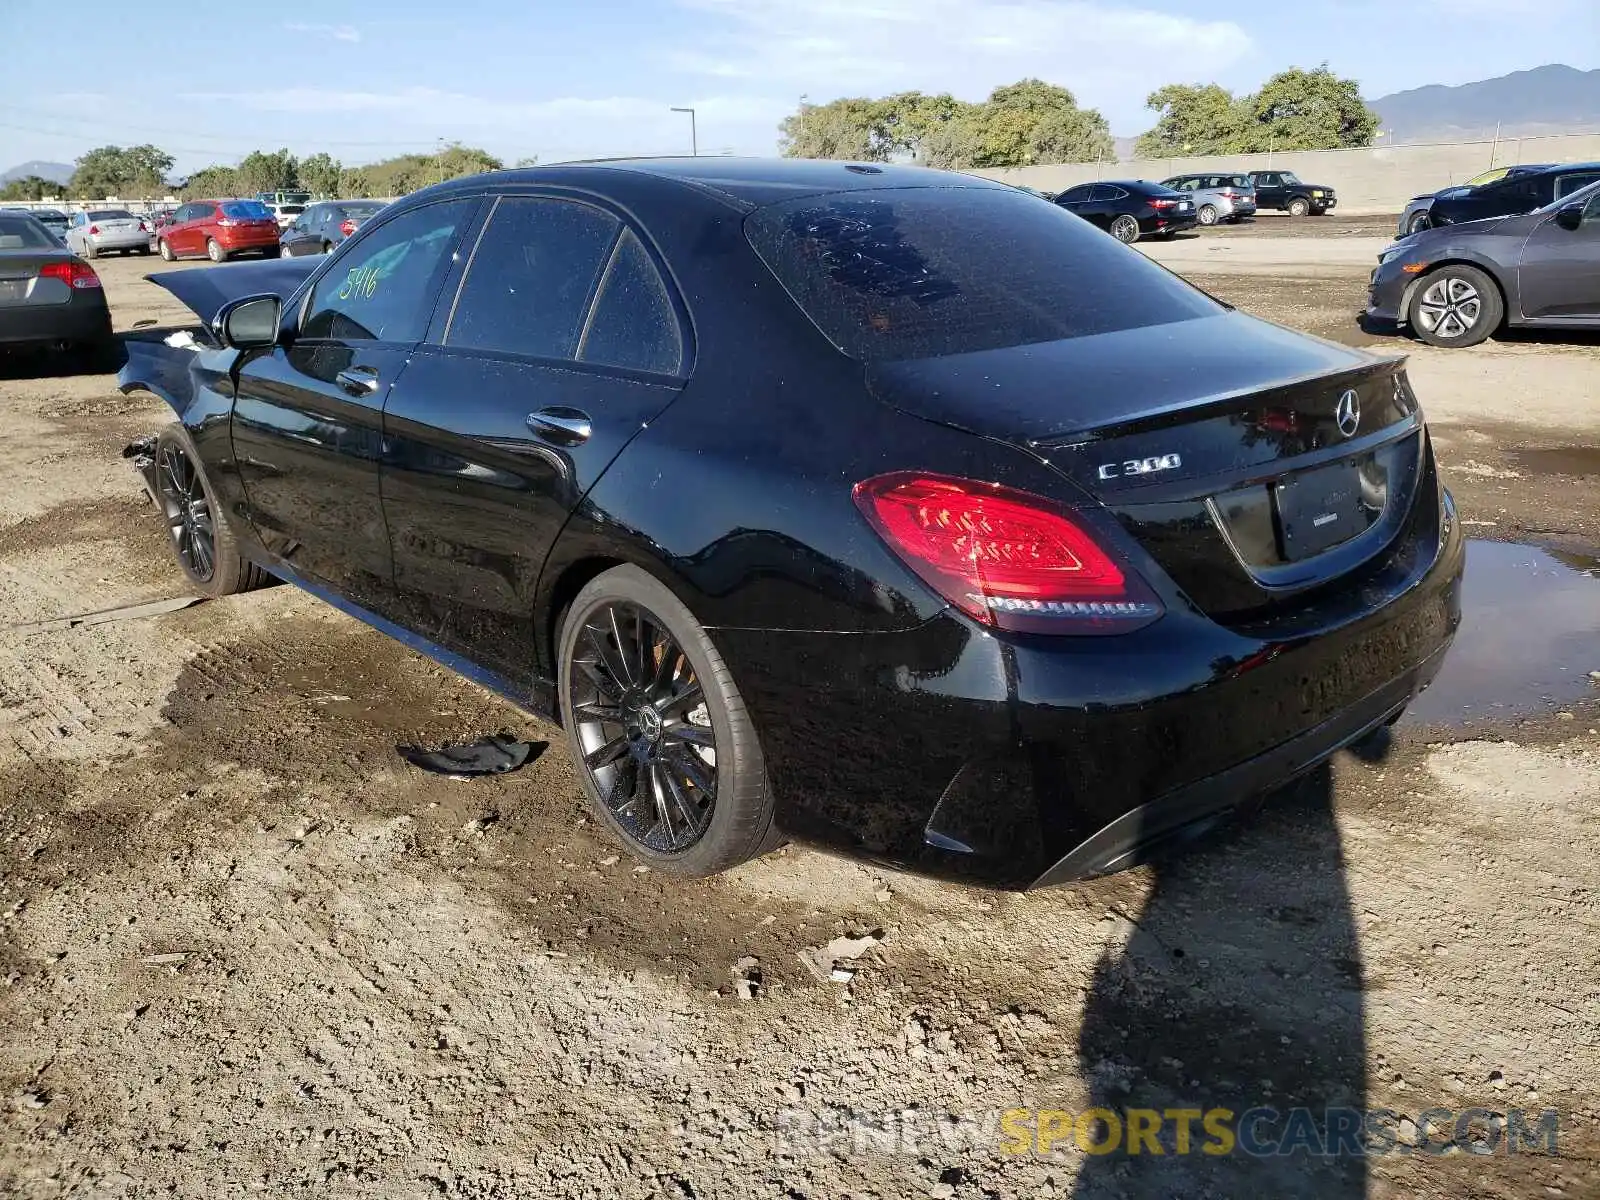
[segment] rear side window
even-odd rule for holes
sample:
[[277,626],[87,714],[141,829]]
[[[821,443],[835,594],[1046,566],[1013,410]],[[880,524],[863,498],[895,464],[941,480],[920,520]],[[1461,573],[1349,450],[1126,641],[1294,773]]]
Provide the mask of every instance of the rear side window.
[[765,262],[828,339],[849,357],[869,362],[948,355],[1106,333],[1209,316],[1225,311],[1216,302],[1072,214],[1004,188],[878,189],[784,201],[755,211],[746,220],[747,237]]
[[496,207],[474,251],[446,337],[449,346],[549,358],[575,358],[581,326],[622,224],[615,217],[589,205],[566,200],[526,197],[503,197]]
[[577,357],[581,361],[664,374],[676,374],[681,370],[683,353],[681,333],[667,287],[637,236],[625,229],[601,280],[594,305],[580,340]]

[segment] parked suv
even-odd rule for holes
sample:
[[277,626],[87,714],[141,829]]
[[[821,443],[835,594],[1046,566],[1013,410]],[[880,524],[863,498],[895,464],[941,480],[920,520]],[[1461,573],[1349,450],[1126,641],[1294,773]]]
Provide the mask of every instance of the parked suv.
[[1118,180],[1076,185],[1059,194],[1054,203],[1105,229],[1121,242],[1133,243],[1142,235],[1168,236],[1195,226],[1197,219],[1193,200],[1188,194],[1146,180]]
[[1467,190],[1445,192],[1435,199],[1428,211],[1428,224],[1434,226],[1455,224],[1494,217],[1519,216],[1554,203],[1600,179],[1600,163],[1591,162],[1558,165],[1528,172],[1511,174],[1501,180]]
[[218,264],[239,253],[255,251],[272,258],[279,255],[279,226],[271,211],[259,200],[206,200],[187,202],[175,213],[171,223],[159,232],[156,249],[168,262],[183,257],[205,255]]
[[1249,171],[1248,178],[1255,190],[1257,207],[1284,211],[1293,216],[1322,215],[1336,206],[1335,189],[1321,185],[1304,183],[1290,170]]
[[1194,201],[1198,223],[1202,225],[1212,225],[1222,221],[1236,222],[1255,215],[1257,206],[1255,189],[1245,174],[1190,174],[1173,177],[1163,181],[1163,185],[1169,188],[1190,193]]

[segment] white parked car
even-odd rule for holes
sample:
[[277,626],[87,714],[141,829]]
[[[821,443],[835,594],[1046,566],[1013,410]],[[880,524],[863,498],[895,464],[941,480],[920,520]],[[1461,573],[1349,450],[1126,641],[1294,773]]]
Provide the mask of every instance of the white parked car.
[[73,252],[86,259],[93,259],[102,253],[112,252],[150,254],[149,225],[126,209],[93,209],[73,214],[66,233],[66,243]]
[[306,210],[307,205],[298,203],[268,203],[267,206],[273,213],[281,230],[285,229],[292,225]]

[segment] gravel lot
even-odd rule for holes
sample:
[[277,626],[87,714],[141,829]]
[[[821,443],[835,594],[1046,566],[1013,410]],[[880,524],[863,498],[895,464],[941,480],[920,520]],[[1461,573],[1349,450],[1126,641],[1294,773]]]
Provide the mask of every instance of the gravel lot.
[[[0,364],[0,1194],[33,1197],[797,1197],[1286,1196],[1600,1196],[1600,693],[1586,679],[1600,659],[1600,340],[1513,338],[1454,353],[1361,334],[1354,322],[1383,222],[1332,217],[1316,222],[1274,218],[1148,251],[1240,307],[1340,341],[1406,353],[1472,536],[1532,547],[1474,547],[1460,669],[1428,696],[1435,724],[1407,721],[1384,748],[1350,756],[1182,857],[1073,889],[1014,897],[895,876],[793,847],[711,882],[673,882],[634,868],[587,818],[558,733],[287,586],[129,621],[62,618],[183,595],[183,582],[120,447],[168,417],[159,404],[119,396],[110,377],[38,377],[38,364]],[[1232,1157],[1001,1153],[995,1116],[1012,1107],[1079,1109],[1384,1107],[1413,1122],[1428,1108],[1559,1111],[1560,1154]],[[394,744],[468,737],[502,729],[552,743],[527,769],[485,782],[452,782],[405,766]],[[119,328],[181,319],[181,309],[141,279],[153,260],[100,262]],[[843,933],[880,935],[850,984],[816,982],[795,955]],[[757,959],[761,986],[742,1000],[731,972],[745,955]]]

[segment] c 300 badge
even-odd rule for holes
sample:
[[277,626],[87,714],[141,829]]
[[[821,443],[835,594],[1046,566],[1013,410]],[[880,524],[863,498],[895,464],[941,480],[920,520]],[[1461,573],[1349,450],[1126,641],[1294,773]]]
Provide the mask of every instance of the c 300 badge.
[[1181,456],[1174,453],[1127,460],[1116,463],[1101,464],[1096,471],[1100,480],[1107,480],[1122,477],[1142,476],[1179,468],[1182,464]]

